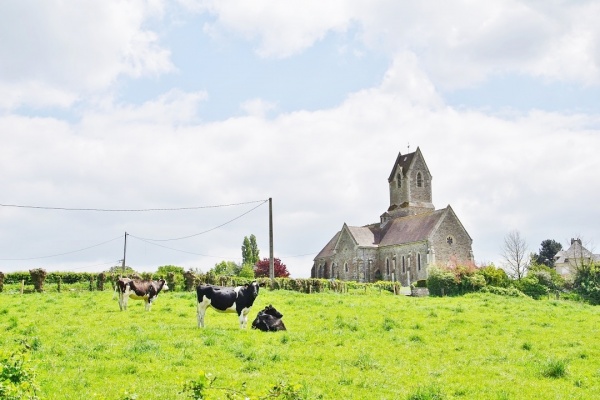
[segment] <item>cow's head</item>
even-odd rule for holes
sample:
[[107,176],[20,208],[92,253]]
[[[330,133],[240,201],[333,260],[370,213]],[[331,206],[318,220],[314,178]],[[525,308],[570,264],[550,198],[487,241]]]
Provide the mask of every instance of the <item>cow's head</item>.
[[263,313],[271,315],[277,318],[282,318],[283,316],[284,315],[277,310],[271,305],[268,305],[268,306],[264,308]]
[[244,285],[250,294],[253,299],[256,299],[258,295],[259,291],[259,286],[257,282],[255,281],[252,282],[252,283]]

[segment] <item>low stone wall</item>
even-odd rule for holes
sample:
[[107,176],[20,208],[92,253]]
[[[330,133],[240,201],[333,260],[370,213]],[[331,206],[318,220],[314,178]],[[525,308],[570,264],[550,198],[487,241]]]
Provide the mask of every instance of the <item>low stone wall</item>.
[[411,287],[411,296],[416,297],[422,297],[429,296],[429,292],[428,288],[415,287]]

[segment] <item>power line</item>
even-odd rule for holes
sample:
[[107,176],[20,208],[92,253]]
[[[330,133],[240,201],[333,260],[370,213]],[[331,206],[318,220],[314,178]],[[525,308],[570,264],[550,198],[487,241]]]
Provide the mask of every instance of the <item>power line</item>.
[[212,231],[222,227],[240,218],[253,211],[259,207],[267,202],[269,200],[265,200],[265,201],[242,214],[228,221],[210,229],[194,234],[186,236],[176,238],[162,239],[154,239],[137,237],[130,234],[128,235],[144,241],[152,241],[156,242],[167,241],[173,241],[185,239],[201,235]]
[[[141,238],[132,235],[128,235],[130,236],[141,241],[145,243],[167,249],[183,253],[201,256],[215,258],[219,258],[223,259],[228,257],[221,257],[198,253],[188,251],[177,249],[170,247],[151,242],[145,239]],[[236,259],[240,259],[240,257],[236,257]]]
[[226,207],[242,205],[269,201],[267,200],[255,200],[246,202],[225,204],[204,206],[183,207],[175,208],[159,208],[137,209],[114,209],[92,208],[77,208],[59,207],[37,206],[10,204],[0,204],[0,207],[25,208],[30,209],[56,210],[67,211],[83,211],[106,212],[140,212],[163,211],[179,211]]
[[0,259],[2,261],[18,261],[33,260],[40,259],[49,258],[66,255],[75,253],[94,248],[121,238],[121,236],[114,238],[95,245],[91,246],[81,249],[63,253],[57,254],[38,257],[24,258],[16,258]]

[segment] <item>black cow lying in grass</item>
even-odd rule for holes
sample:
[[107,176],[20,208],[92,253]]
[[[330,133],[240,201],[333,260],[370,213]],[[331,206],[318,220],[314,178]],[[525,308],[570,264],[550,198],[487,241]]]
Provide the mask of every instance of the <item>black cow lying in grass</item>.
[[252,324],[252,329],[258,329],[262,331],[274,331],[287,330],[281,318],[284,316],[271,305],[269,305],[259,312]]

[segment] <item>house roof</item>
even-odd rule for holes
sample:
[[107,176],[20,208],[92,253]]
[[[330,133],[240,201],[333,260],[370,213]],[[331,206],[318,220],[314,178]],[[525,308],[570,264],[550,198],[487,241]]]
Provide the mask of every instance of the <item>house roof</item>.
[[368,226],[359,227],[355,227],[347,226],[348,229],[355,240],[359,246],[363,247],[374,246],[376,245],[376,237],[374,231]]
[[583,247],[580,240],[573,240],[571,246],[566,250],[562,250],[556,253],[555,258],[555,264],[559,264],[568,263],[570,258],[572,260],[583,259],[590,259],[596,261],[600,261],[600,254],[594,254],[590,251]]

